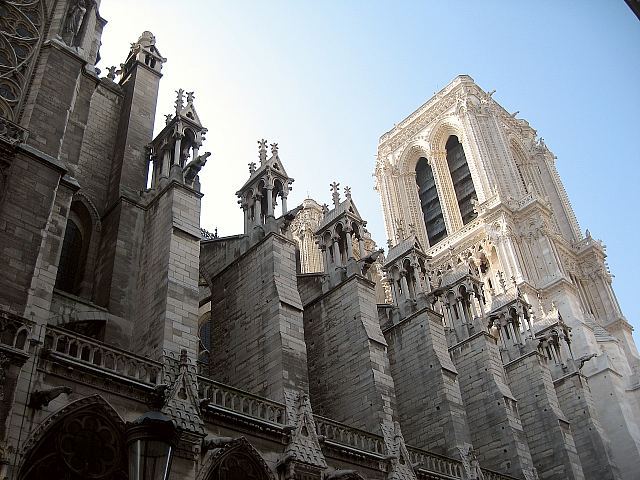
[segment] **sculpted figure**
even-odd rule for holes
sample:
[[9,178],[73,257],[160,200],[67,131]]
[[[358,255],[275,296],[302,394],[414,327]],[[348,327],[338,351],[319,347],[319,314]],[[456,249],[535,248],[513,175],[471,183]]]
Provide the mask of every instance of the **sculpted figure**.
[[185,183],[189,184],[193,183],[195,178],[206,163],[207,159],[211,154],[210,152],[205,152],[204,154],[199,156],[190,162],[184,167],[183,171]]
[[86,0],[77,0],[69,9],[64,29],[66,36],[68,39],[67,44],[72,45],[75,43],[87,10],[86,5]]

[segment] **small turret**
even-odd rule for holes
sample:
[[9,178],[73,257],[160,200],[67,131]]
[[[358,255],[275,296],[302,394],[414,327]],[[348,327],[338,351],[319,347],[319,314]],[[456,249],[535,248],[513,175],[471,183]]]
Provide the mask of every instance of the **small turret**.
[[244,214],[244,231],[246,235],[262,234],[278,230],[278,226],[276,222],[275,209],[278,197],[282,200],[282,217],[288,213],[287,202],[287,197],[294,179],[288,176],[279,157],[277,142],[271,144],[271,156],[267,157],[267,140],[258,140],[260,167],[253,162],[249,164],[250,177],[236,193],[239,198],[238,202],[243,210]]
[[481,282],[474,270],[466,260],[453,255],[453,250],[450,250],[450,258],[446,270],[442,271],[438,287],[433,292],[436,302],[436,309],[442,312],[445,327],[454,338],[450,339],[451,343],[456,343],[464,340],[473,334],[486,329],[482,323],[485,316],[485,300]]
[[[315,232],[316,240],[324,258],[325,271],[329,276],[331,285],[335,285],[341,282],[347,276],[354,274],[363,274],[382,252],[379,250],[369,254],[366,253],[364,232],[367,222],[362,219],[351,197],[350,187],[345,187],[345,200],[341,202],[339,190],[339,183],[334,182],[330,185],[334,207],[331,211],[327,206],[323,206],[324,217]],[[357,261],[353,246],[357,242],[359,253]]]
[[419,240],[412,234],[390,248],[383,267],[387,281],[390,285],[395,306],[399,308],[402,317],[409,315],[416,309],[428,305],[427,296],[431,289],[427,274],[427,266],[430,258],[424,252]]
[[204,140],[207,129],[203,127],[193,104],[195,96],[193,92],[186,92],[186,105],[185,101],[185,91],[180,89],[176,91],[175,114],[166,115],[166,125],[151,143],[150,160],[152,164],[152,174],[151,187],[155,189],[164,185],[165,181],[170,178],[182,181],[187,185],[199,190],[199,183],[197,175],[211,154],[207,152],[202,155],[198,154]]
[[137,42],[131,44],[131,50],[123,66],[123,70],[125,73],[122,78],[126,78],[126,72],[132,69],[137,61],[138,62],[159,73],[161,72],[163,64],[167,59],[162,56],[156,46],[156,40],[154,35],[148,31],[142,33]]

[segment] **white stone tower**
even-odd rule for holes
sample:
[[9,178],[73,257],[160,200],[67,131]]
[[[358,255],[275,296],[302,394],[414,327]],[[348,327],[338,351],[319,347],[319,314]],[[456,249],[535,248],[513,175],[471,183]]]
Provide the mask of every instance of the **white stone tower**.
[[[518,293],[532,306],[533,334],[543,330],[556,310],[571,329],[571,354],[585,376],[594,398],[597,414],[611,443],[614,456],[624,478],[634,478],[632,472],[640,472],[640,358],[631,334],[632,328],[623,315],[611,286],[611,275],[605,262],[606,254],[601,242],[581,233],[578,223],[555,166],[555,157],[528,122],[507,112],[468,76],[461,75],[391,130],[380,137],[375,173],[377,190],[381,198],[387,235],[393,246],[413,232],[431,258],[430,281],[436,285],[446,271],[456,267],[451,259],[464,259],[482,282],[486,306],[500,303],[500,298]],[[559,360],[556,365],[550,365],[555,381],[561,380],[568,367]]]

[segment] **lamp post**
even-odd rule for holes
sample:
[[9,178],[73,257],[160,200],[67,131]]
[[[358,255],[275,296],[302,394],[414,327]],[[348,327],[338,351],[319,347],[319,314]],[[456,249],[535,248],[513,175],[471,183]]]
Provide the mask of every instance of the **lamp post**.
[[149,411],[129,424],[127,430],[127,440],[129,456],[129,480],[168,480],[171,468],[173,453],[177,445],[178,433],[172,421],[165,415],[157,411]]

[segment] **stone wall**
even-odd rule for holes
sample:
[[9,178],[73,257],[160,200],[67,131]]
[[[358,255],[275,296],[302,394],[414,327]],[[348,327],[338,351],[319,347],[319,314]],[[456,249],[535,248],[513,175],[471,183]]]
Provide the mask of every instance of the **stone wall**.
[[597,418],[591,392],[585,378],[580,373],[576,372],[556,380],[554,384],[560,407],[567,419],[571,424],[571,430],[586,480],[617,480],[621,478],[618,469],[611,456],[609,441]]
[[540,478],[585,479],[569,423],[560,408],[549,369],[545,366],[545,358],[537,352],[532,352],[505,365],[510,387],[518,402],[518,409],[533,461]]
[[386,349],[387,345],[378,323],[373,283],[360,276],[354,275],[321,296],[304,305],[304,332],[308,353],[311,404],[316,413],[370,432],[380,432],[380,424],[391,419],[395,412],[395,394]]
[[471,443],[471,438],[457,377],[458,373],[449,355],[441,317],[431,310],[423,309],[383,331],[388,347],[389,362],[395,387],[399,419],[405,440],[410,445],[444,455],[459,456],[458,448]]
[[507,473],[516,476],[530,478],[533,465],[525,434],[518,412],[516,399],[507,385],[504,371],[495,339],[486,332],[481,332],[450,348],[451,355],[459,374],[458,378],[463,400],[465,405],[473,445],[477,452],[480,463],[483,467]]
[[211,378],[277,401],[284,401],[285,388],[308,390],[306,349],[303,329],[302,306],[296,286],[296,272],[295,243],[277,234],[270,234],[216,276],[211,279],[211,316],[212,320],[211,339],[212,350],[208,372]]

